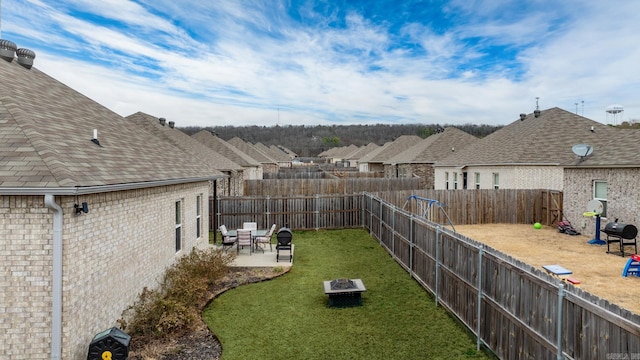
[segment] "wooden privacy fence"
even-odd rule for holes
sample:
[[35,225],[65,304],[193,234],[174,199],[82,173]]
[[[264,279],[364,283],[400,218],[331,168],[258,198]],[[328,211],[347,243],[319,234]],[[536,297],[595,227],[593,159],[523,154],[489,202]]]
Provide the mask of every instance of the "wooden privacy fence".
[[570,285],[565,285],[542,271],[435,223],[419,217],[370,194],[363,194],[363,225],[405,270],[428,291],[434,295],[437,304],[444,307],[455,316],[476,336],[478,350],[483,344],[501,359],[629,359],[640,358],[640,317]]
[[[444,209],[454,224],[520,223],[529,224],[536,222],[551,226],[562,212],[561,204],[562,192],[543,190],[530,190],[500,189],[498,190],[404,190],[384,191],[373,193],[387,202],[416,214],[420,213],[415,202],[409,202],[404,206],[409,196],[415,195],[436,200],[444,205]],[[356,216],[362,208],[353,199],[357,198],[358,194],[341,194],[316,195],[292,194],[243,197],[221,197],[216,200],[210,199],[209,223],[211,230],[217,229],[220,223],[228,227],[241,225],[243,220],[248,221],[258,213],[261,221],[268,222],[274,221],[279,225],[289,224],[296,229],[308,229],[325,228],[324,223],[330,228],[337,228],[337,224],[348,223],[351,219],[343,219],[344,216]],[[444,225],[448,221],[442,212],[432,211],[427,219]],[[284,185],[279,189],[270,189],[276,194],[284,191],[288,187]],[[283,180],[273,180],[275,185]]]
[[[275,223],[279,228],[288,224],[290,228],[299,230],[320,229],[337,229],[357,227],[361,227],[362,194],[335,194],[330,195],[296,196],[236,197],[218,197],[216,207],[217,208],[215,224],[223,224],[229,229],[235,229],[241,227],[244,221],[256,221],[259,228],[268,228]],[[220,225],[215,225],[214,229]]]
[[[412,201],[405,205],[407,199],[412,195],[435,200],[442,204],[444,209],[454,224],[480,224],[501,223],[532,224],[536,222],[552,226],[557,220],[557,213],[562,213],[562,192],[537,189],[530,190],[516,189],[466,189],[464,190],[402,190],[382,192],[374,192],[373,194],[396,206],[417,214],[416,204]],[[442,212],[433,211],[429,219],[437,223],[443,224],[447,222]],[[548,200],[552,195],[554,200]]]
[[244,184],[244,196],[280,196],[301,195],[312,196],[316,194],[356,194],[365,191],[371,192],[384,191],[417,189],[419,186],[419,179],[409,178],[340,178],[330,179],[325,178],[321,179],[277,179],[255,180],[246,180]]

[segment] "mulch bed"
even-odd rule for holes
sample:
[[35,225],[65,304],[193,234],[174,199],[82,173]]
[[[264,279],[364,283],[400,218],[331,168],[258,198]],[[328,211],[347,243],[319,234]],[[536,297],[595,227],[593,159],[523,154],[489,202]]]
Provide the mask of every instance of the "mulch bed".
[[[217,337],[213,334],[202,319],[195,329],[179,334],[172,338],[152,341],[131,336],[129,355],[129,360],[214,360],[219,359],[222,353],[222,346]],[[228,273],[210,289],[207,295],[209,302],[214,300],[217,296],[228,290],[243,285],[268,280],[287,272],[290,268],[285,268],[278,272],[273,269],[269,268],[230,267]]]

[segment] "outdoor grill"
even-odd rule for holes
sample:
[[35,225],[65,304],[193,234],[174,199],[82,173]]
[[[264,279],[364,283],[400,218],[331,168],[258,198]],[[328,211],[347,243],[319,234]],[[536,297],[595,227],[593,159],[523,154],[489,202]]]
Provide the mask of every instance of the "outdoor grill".
[[607,253],[610,253],[610,243],[619,243],[620,247],[620,255],[624,257],[625,255],[624,250],[624,246],[634,246],[635,253],[637,253],[637,246],[636,239],[638,232],[637,227],[633,225],[629,224],[620,223],[616,221],[606,224],[604,229],[600,230],[607,235]]
[[293,250],[292,239],[292,233],[288,226],[285,226],[278,231],[276,236],[277,238],[277,243],[276,247],[277,253],[276,257],[277,263],[279,260],[280,250],[289,250],[290,262],[292,261],[292,254]]

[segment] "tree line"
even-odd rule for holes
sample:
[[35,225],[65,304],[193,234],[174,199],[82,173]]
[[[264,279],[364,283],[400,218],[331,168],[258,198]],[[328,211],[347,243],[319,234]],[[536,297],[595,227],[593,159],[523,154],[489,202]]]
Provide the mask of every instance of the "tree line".
[[230,126],[198,127],[192,126],[179,128],[189,136],[203,130],[208,130],[225,141],[237,137],[252,144],[261,143],[268,146],[273,145],[281,145],[293,151],[301,157],[315,157],[320,153],[333,147],[348,146],[352,144],[359,147],[372,143],[382,145],[404,135],[415,135],[425,138],[447,127],[452,126],[480,138],[485,137],[503,126],[467,124],[463,125],[445,125],[435,124],[431,125],[409,124],[375,124],[371,125],[324,125],[308,126],[302,125],[268,126]]

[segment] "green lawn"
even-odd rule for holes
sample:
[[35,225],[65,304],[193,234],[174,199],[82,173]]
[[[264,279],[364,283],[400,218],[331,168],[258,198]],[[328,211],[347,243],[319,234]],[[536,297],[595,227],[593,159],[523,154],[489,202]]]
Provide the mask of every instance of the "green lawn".
[[[294,232],[294,265],[290,272],[273,280],[243,286],[226,292],[212,302],[204,313],[204,319],[223,344],[223,360],[242,359],[331,359],[488,359],[484,353],[476,351],[475,341],[444,309],[436,307],[433,298],[417,283],[363,230],[337,230],[333,231]],[[327,306],[328,300],[323,290],[323,281],[338,278],[361,278],[367,290],[363,295],[363,306],[347,308],[331,308]]]

